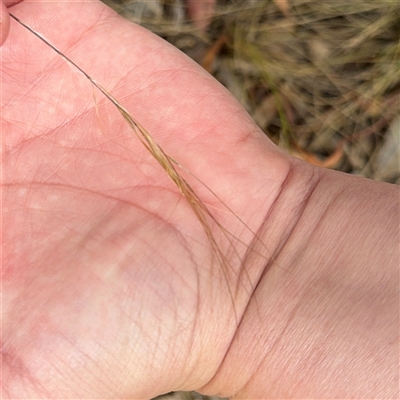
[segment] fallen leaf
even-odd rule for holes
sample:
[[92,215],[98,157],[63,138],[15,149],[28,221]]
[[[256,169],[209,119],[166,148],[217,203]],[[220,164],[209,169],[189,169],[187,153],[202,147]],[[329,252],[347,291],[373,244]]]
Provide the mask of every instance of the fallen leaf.
[[338,144],[334,152],[329,156],[324,159],[322,159],[313,154],[299,148],[295,146],[295,147],[291,153],[294,156],[303,160],[304,160],[313,165],[326,168],[335,168],[341,160],[343,155],[343,149],[344,141],[338,142]]
[[187,0],[187,7],[188,15],[191,20],[196,27],[204,31],[207,28],[214,13],[216,0]]
[[225,45],[226,39],[225,35],[221,35],[207,51],[201,63],[202,67],[207,71],[210,73],[212,72],[212,67],[215,59],[219,53],[224,43]]
[[290,8],[288,0],[273,0],[273,1],[277,7],[285,16],[289,16],[289,8]]

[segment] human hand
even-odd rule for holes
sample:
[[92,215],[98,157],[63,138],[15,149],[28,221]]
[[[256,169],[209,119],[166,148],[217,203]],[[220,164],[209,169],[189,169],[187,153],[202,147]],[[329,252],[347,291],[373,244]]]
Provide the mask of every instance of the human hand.
[[5,3],[2,1],[0,1],[0,46],[5,42],[8,36],[9,30],[10,21],[9,16],[7,9],[7,6],[9,6],[12,4]]
[[[191,19],[195,25],[201,29],[205,29],[209,22],[209,18],[212,14],[215,6],[215,0],[207,0],[200,2],[196,0],[187,0],[188,13]],[[11,5],[16,4],[23,0],[8,0],[3,3],[3,1],[0,1],[0,22],[0,46],[4,43],[7,38],[9,30],[9,17],[6,6],[10,7]]]
[[[108,101],[98,94],[83,76],[30,33],[14,23],[2,52],[3,219],[2,320],[2,398],[148,398],[170,390],[199,389],[244,397],[373,397],[395,383],[393,366],[397,269],[393,251],[396,228],[393,218],[397,192],[384,186],[312,168],[285,156],[270,143],[228,93],[207,74],[172,47],[140,27],[122,20],[100,3],[79,1],[72,3],[21,3],[11,11],[46,37],[114,95],[156,139],[163,149],[216,193],[218,200],[187,172],[181,171],[220,223],[235,236],[231,243],[210,219],[211,228],[226,263],[220,264],[202,227],[179,192]],[[377,205],[369,208],[367,198]],[[223,204],[240,217],[239,221]]]
[[[249,282],[240,285],[241,261],[253,236],[216,198],[194,179],[187,177],[220,222],[243,243],[236,255],[217,227],[213,229],[230,271],[222,269],[201,226],[178,190],[136,138],[121,116],[105,98],[96,93],[85,78],[37,38],[13,21],[11,32],[2,52],[3,212],[4,233],[2,282],[3,288],[3,390],[6,396],[83,398],[92,397],[150,397],[170,390],[199,388],[211,380],[226,352],[251,293],[251,285],[261,273],[261,267],[248,276]],[[144,29],[124,21],[101,3],[79,1],[64,3],[29,2],[12,7],[11,11],[23,21],[34,27],[112,93],[149,131],[169,154],[219,195],[254,232],[278,193],[290,165],[284,156],[269,143],[226,91],[207,74],[175,49]],[[265,150],[271,156],[265,167]]]

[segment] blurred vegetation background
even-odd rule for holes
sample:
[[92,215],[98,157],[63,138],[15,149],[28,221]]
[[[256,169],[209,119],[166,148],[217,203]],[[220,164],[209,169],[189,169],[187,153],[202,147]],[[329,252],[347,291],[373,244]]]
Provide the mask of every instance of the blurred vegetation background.
[[400,183],[400,0],[333,0],[327,1],[307,0],[103,0],[125,17],[153,31],[180,49],[200,64],[228,88],[272,140],[292,154],[314,164],[393,183]]
[[[151,30],[177,47],[196,61],[231,91],[270,139],[292,154],[314,164],[393,183],[400,184],[400,0],[144,0],[102,0],[123,16]],[[166,400],[199,400],[211,398],[194,393],[174,393],[158,398]]]

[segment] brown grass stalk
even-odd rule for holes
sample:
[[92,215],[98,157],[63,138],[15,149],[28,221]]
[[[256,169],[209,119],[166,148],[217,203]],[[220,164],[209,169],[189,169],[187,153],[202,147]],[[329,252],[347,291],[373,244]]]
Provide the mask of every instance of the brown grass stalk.
[[[235,213],[203,182],[195,176],[188,170],[168,155],[160,146],[153,137],[132,115],[119,101],[100,84],[93,79],[90,75],[38,32],[11,13],[10,16],[42,41],[80,72],[114,105],[133,131],[143,145],[163,169],[179,190],[186,200],[203,229],[210,244],[213,255],[216,257],[218,264],[222,267],[222,271],[227,284],[236,318],[236,311],[234,305],[236,290],[234,291],[230,284],[229,274],[232,269],[225,255],[218,244],[212,229],[212,223],[219,229],[232,247],[234,252],[241,262],[240,257],[235,245],[233,241],[248,246],[246,244],[226,229],[216,218],[200,198],[192,187],[178,171],[178,168],[183,170],[198,181],[231,213],[251,232],[257,242],[261,243],[264,249],[268,251],[266,246],[243,220]],[[258,256],[266,257],[257,251],[251,250]]]

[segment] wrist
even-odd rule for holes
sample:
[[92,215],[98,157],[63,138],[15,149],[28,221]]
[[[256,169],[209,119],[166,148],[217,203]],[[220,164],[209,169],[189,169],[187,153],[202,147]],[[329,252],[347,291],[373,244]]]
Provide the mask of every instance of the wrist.
[[224,360],[211,382],[202,388],[203,392],[244,398],[355,397],[379,397],[396,394],[396,348],[398,341],[398,305],[397,299],[398,283],[397,267],[398,261],[398,215],[399,203],[398,188],[329,171],[320,170],[295,161],[279,195],[259,232],[259,237],[273,249],[272,256],[264,263],[262,272]]

